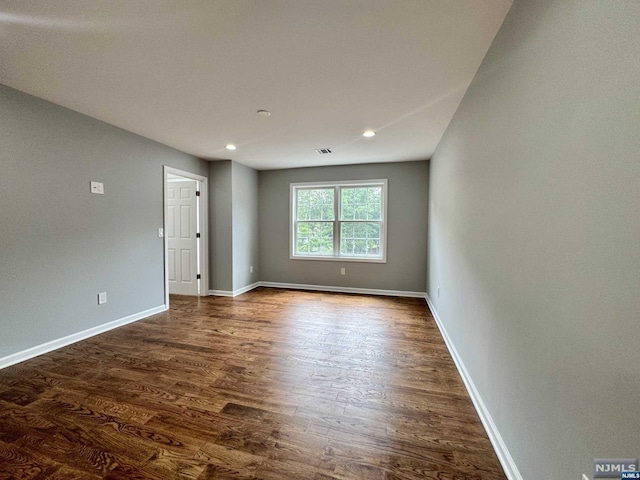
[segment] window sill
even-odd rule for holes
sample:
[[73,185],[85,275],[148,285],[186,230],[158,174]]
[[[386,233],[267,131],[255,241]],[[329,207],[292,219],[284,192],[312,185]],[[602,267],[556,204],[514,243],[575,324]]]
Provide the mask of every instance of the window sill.
[[334,256],[314,256],[290,255],[290,260],[302,260],[325,261],[354,262],[365,263],[387,263],[385,258],[374,258],[356,257]]

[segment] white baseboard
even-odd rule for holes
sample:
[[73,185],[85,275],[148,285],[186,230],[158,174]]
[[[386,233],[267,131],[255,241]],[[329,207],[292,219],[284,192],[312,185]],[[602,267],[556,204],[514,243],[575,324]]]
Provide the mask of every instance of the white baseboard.
[[342,293],[349,293],[375,295],[404,297],[421,298],[425,298],[425,292],[419,292],[391,290],[374,289],[350,287],[332,286],[287,283],[273,282],[267,282],[261,281],[259,286],[272,288],[295,289],[318,291],[322,291]]
[[209,290],[209,294],[210,296],[214,296],[233,297],[234,296],[232,291],[220,290]]
[[13,365],[77,342],[142,319],[167,310],[166,304],[156,307],[109,322],[95,327],[35,346],[19,352],[0,358],[0,369]]
[[242,294],[259,287],[261,282],[256,282],[246,286],[239,289],[233,291],[221,290],[209,290],[209,295],[214,296],[235,297]]
[[259,287],[261,284],[261,282],[256,282],[254,283],[246,286],[236,290],[234,290],[233,295],[234,297],[242,294]]
[[428,294],[425,297],[438,327],[464,383],[484,427],[508,479],[511,480],[524,480],[518,469],[508,449],[476,387],[443,324]]

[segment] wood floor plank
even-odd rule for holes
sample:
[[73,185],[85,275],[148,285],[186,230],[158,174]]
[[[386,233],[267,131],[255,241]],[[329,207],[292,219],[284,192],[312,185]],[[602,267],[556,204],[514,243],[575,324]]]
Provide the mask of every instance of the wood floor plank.
[[235,298],[171,296],[170,310],[0,371],[0,479],[95,479],[99,478],[180,479],[256,479],[337,480],[372,479],[505,480],[505,476],[424,300],[259,288]]

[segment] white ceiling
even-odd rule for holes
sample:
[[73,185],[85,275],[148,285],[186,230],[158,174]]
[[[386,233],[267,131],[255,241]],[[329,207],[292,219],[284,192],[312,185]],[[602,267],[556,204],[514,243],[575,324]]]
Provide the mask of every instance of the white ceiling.
[[[513,0],[138,0],[134,1],[82,0],[3,0],[0,4],[0,82],[205,159],[232,159],[259,169],[426,159],[430,158],[506,14]],[[368,140],[360,135],[366,129],[376,130],[378,135]],[[313,149],[331,147],[331,155],[318,155]],[[273,113],[266,119],[255,114],[259,108]],[[229,142],[239,146],[233,153],[223,147]]]

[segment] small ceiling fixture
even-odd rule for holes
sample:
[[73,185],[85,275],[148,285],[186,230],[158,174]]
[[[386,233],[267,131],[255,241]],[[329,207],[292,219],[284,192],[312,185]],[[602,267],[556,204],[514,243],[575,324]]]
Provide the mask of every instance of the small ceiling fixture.
[[237,147],[233,144],[228,144],[224,147],[228,150],[236,150]]
[[365,130],[362,135],[367,138],[368,138],[372,137],[376,135],[376,132],[372,130]]
[[322,148],[318,149],[315,149],[315,151],[319,154],[328,154],[332,153],[332,150],[328,148]]
[[269,117],[271,114],[272,113],[266,110],[260,109],[262,110],[257,110],[257,115],[263,117]]

